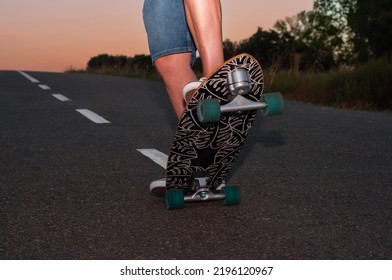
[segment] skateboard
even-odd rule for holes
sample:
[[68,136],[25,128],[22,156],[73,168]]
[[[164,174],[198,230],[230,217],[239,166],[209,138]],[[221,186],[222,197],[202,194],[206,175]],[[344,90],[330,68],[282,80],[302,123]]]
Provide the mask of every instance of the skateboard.
[[264,116],[280,115],[283,111],[284,102],[281,93],[273,93],[263,94],[264,78],[262,68],[256,59],[250,55],[243,53],[228,60],[215,72],[202,83],[192,96],[184,111],[176,129],[167,162],[164,199],[166,209],[182,209],[185,202],[189,202],[213,200],[222,200],[224,205],[236,205],[240,203],[241,197],[239,187],[235,185],[226,185],[225,179],[249,133],[258,111],[260,110]]

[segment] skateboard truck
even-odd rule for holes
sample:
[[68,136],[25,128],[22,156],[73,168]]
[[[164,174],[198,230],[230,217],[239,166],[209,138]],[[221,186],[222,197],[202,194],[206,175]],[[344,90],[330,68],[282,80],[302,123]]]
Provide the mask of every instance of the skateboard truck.
[[227,82],[228,88],[230,92],[233,96],[242,95],[249,93],[251,89],[252,83],[251,85],[251,80],[249,72],[246,69],[242,68],[237,68],[227,74]]
[[264,102],[260,102],[252,101],[246,98],[241,95],[237,95],[231,102],[222,106],[221,107],[221,113],[228,112],[245,111],[254,110],[258,110],[267,108],[268,105]]
[[202,123],[219,122],[222,113],[233,112],[238,112],[256,110],[260,110],[264,116],[282,115],[284,102],[281,93],[270,93],[262,95],[261,100],[257,101],[251,100],[243,96],[247,94],[252,90],[252,83],[249,71],[246,69],[240,67],[235,69],[227,74],[227,86],[230,93],[229,103],[221,105],[219,99],[203,99],[198,101],[197,108],[197,115],[200,122]]
[[228,73],[227,80],[227,86],[233,98],[229,103],[221,107],[220,112],[233,112],[240,111],[257,110],[266,108],[267,104],[263,102],[258,102],[252,101],[242,96],[250,92],[252,87],[250,75],[247,69],[241,68],[237,68],[232,71]]
[[219,99],[203,99],[198,101],[197,108],[197,114],[198,118],[201,123],[218,122],[220,119],[222,113],[233,112],[238,112],[256,110],[260,110],[264,116],[271,116],[278,115],[282,114],[284,107],[284,101],[281,93],[277,92],[272,93],[267,93],[262,95],[261,100],[257,101],[253,101],[241,95],[235,96],[228,104],[220,105]]
[[222,193],[213,193],[207,183],[209,176],[207,172],[195,172],[192,177],[191,175],[190,189],[192,190],[192,194],[190,195],[185,195],[184,197],[184,201],[187,202],[200,201],[213,200],[217,200],[224,199],[225,195]]
[[223,204],[229,206],[234,205],[238,205],[240,202],[240,191],[238,186],[227,186],[223,181],[217,189],[213,191],[208,184],[208,173],[202,172],[200,173],[198,172],[191,176],[190,184],[188,188],[189,192],[185,194],[183,189],[178,189],[174,188],[166,190],[165,197],[165,203],[166,209],[170,210],[175,209],[179,209],[183,208],[185,202],[194,202],[214,200],[222,200]]

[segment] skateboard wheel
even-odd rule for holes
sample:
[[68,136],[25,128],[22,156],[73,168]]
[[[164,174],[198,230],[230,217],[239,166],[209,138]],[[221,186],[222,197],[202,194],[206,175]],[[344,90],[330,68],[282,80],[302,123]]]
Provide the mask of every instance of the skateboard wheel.
[[165,208],[169,210],[180,209],[184,208],[184,193],[182,189],[167,189],[165,193]]
[[197,107],[197,114],[198,118],[201,123],[216,122],[218,122],[220,119],[221,112],[219,100],[217,99],[201,99],[203,100],[199,100]]
[[238,186],[226,186],[222,188],[222,191],[225,195],[225,199],[224,197],[223,204],[226,206],[231,206],[240,204],[241,199],[240,190]]
[[268,107],[262,110],[261,110],[263,115],[266,116],[270,116],[279,115],[283,113],[284,107],[284,100],[282,94],[278,92],[274,92],[276,93],[267,93],[262,95],[261,100],[261,101],[266,103]]

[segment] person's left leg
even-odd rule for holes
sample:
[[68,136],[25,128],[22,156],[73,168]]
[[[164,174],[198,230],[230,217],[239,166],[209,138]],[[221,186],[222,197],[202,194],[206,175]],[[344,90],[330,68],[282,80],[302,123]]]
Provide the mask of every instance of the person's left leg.
[[184,99],[182,93],[182,91],[185,85],[193,81],[197,80],[196,76],[192,69],[190,64],[191,58],[192,53],[182,53],[178,54],[174,54],[165,56],[158,58],[155,62],[156,67],[159,73],[163,80],[173,108],[179,120],[184,110]]
[[150,52],[153,62],[162,78],[166,88],[174,110],[179,119],[184,109],[184,102],[182,94],[182,90],[187,83],[198,80],[191,67],[196,59],[196,48],[192,36],[189,31],[187,22],[185,9],[183,0],[145,0],[143,10],[143,14],[144,22],[147,33]]

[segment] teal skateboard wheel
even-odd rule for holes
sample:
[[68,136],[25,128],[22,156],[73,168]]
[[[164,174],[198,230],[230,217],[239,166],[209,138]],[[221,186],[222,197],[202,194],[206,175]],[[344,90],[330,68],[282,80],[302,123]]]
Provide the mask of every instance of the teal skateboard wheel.
[[165,193],[165,208],[169,210],[180,209],[184,208],[184,193],[182,189],[167,189]]
[[262,95],[261,100],[261,101],[266,103],[268,107],[262,110],[261,110],[263,115],[266,116],[270,116],[279,115],[283,113],[284,107],[284,100],[282,94],[278,92],[274,92],[276,93],[267,93]]
[[238,186],[226,186],[222,188],[222,191],[225,195],[225,199],[224,197],[223,204],[226,206],[231,206],[240,204],[241,199],[240,190]]
[[214,122],[218,122],[220,119],[221,113],[219,100],[217,99],[203,99],[198,101],[197,109],[197,113],[199,121],[202,123]]

